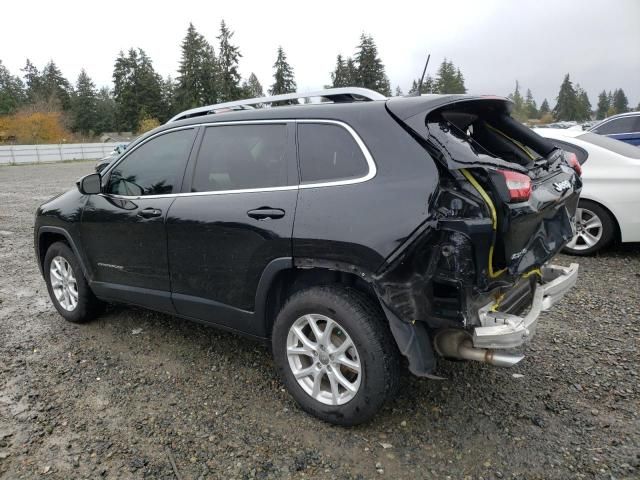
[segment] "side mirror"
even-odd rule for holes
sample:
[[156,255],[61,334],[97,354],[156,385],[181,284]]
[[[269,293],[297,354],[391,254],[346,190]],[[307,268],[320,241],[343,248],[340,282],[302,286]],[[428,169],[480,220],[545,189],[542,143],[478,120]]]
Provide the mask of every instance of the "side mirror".
[[78,189],[81,193],[86,195],[97,194],[101,193],[101,177],[99,173],[93,173],[85,176],[78,180],[76,184]]

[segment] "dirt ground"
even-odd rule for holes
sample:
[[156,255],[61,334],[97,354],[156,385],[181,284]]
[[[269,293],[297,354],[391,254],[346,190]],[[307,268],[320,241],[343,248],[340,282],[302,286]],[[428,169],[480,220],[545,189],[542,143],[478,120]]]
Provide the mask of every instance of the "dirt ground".
[[[432,381],[404,376],[400,393],[371,423],[350,430],[325,424],[300,411],[275,375],[269,349],[252,341],[165,315],[123,307],[112,307],[97,320],[85,325],[68,324],[58,315],[49,300],[33,254],[33,217],[36,206],[58,192],[72,187],[75,179],[91,170],[92,162],[34,166],[0,167],[0,477],[8,479],[33,478],[164,478],[259,479],[278,478],[359,479],[379,478],[488,479],[611,479],[640,478],[640,392],[639,384],[640,296],[640,246],[615,247],[597,257],[580,259],[581,273],[578,285],[557,307],[543,315],[537,336],[525,350],[526,359],[511,370],[476,364],[441,361],[438,373],[448,380]],[[566,264],[577,259],[561,256],[556,261]]]

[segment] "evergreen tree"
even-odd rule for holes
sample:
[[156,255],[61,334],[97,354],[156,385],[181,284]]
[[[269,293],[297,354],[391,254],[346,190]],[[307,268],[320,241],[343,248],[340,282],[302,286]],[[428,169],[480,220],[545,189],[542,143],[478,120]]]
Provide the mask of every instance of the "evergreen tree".
[[107,87],[102,87],[96,95],[96,121],[94,127],[94,133],[98,135],[104,132],[108,132],[116,130],[116,112],[117,108],[116,103],[110,91]]
[[346,78],[347,86],[353,86],[357,85],[357,68],[354,61],[351,57],[348,57],[346,63]]
[[181,46],[182,51],[180,65],[178,70],[179,74],[175,91],[175,102],[177,108],[183,110],[216,102],[215,90],[216,70],[215,53],[204,37],[195,28],[191,22]]
[[151,60],[142,49],[130,49],[127,56],[121,51],[116,61],[113,74],[114,90],[114,96],[117,106],[117,123],[122,130],[137,131],[141,120],[145,118],[159,118],[163,115],[162,98],[162,78],[155,72]]
[[72,122],[72,129],[86,135],[95,132],[98,112],[97,109],[97,93],[94,84],[84,69],[82,69],[77,80],[75,92],[72,99],[71,110],[73,119]]
[[577,95],[570,78],[569,74],[566,75],[561,85],[559,93],[557,98],[557,102],[553,112],[554,117],[558,120],[562,121],[569,120],[573,120],[576,118],[577,110]]
[[27,98],[30,103],[35,103],[41,99],[42,93],[41,81],[40,74],[36,66],[27,58],[25,67],[22,70],[25,79],[26,89],[26,94]]
[[588,98],[588,93],[577,84],[576,87],[576,94],[577,98],[576,105],[576,112],[574,120],[580,122],[588,120],[591,118],[591,104]]
[[40,80],[42,91],[45,98],[56,98],[60,103],[64,111],[67,110],[71,107],[71,93],[72,89],[70,84],[67,79],[63,76],[56,64],[51,59],[45,66],[42,72]]
[[177,113],[183,109],[183,107],[178,105],[176,97],[176,83],[170,75],[164,80],[162,81],[161,88],[161,103],[162,109],[159,117],[159,121],[164,122],[168,120]]
[[445,58],[441,64],[436,75],[433,89],[434,93],[443,94],[462,94],[466,93],[466,87],[464,83],[464,78],[460,70],[455,67],[453,63]]
[[241,98],[242,94],[242,90],[240,84],[240,75],[238,71],[238,65],[241,55],[238,47],[233,45],[231,41],[233,33],[226,25],[222,19],[220,31],[220,35],[217,37],[219,41],[218,70],[218,94],[219,98],[218,101],[223,102],[232,101]]
[[545,98],[542,103],[539,110],[539,116],[541,117],[545,115],[550,113],[550,107],[548,102],[546,98]]
[[395,96],[403,96],[403,93],[400,87],[398,86],[396,86],[395,92]]
[[[336,65],[334,70],[331,74],[332,86],[333,88],[351,86],[352,78],[352,73],[349,69],[348,63],[344,61],[343,57],[339,54],[336,60]],[[347,61],[351,61],[350,57]]]
[[537,119],[539,116],[539,114],[535,100],[530,89],[527,89],[524,103],[524,107],[527,119]]
[[520,88],[518,80],[516,80],[516,84],[514,92],[508,96],[512,101],[514,105],[512,113],[513,117],[521,121],[527,121],[527,112],[525,108],[525,101],[520,92]]
[[391,89],[389,81],[386,75],[384,66],[381,60],[378,56],[378,52],[376,44],[371,36],[363,33],[360,38],[360,42],[355,55],[356,73],[356,82],[357,86],[371,89],[380,93],[386,96],[391,96]]
[[614,107],[616,114],[629,112],[628,104],[628,100],[623,90],[621,89],[616,89],[614,92],[612,106]]
[[607,93],[604,89],[598,96],[598,101],[596,113],[596,119],[600,120],[605,118],[610,107],[609,97],[608,97]]
[[[420,89],[420,94],[428,94],[435,93],[434,89],[435,87],[434,80],[431,76],[427,74],[424,80]],[[412,82],[412,85],[409,91],[409,95],[413,95],[417,94],[419,84],[421,79],[417,79]]]
[[292,67],[288,63],[284,51],[282,47],[278,47],[277,54],[277,58],[274,64],[274,82],[268,92],[272,95],[276,95],[296,92],[296,88],[297,88]]
[[247,80],[243,83],[242,87],[244,94],[245,98],[259,98],[265,96],[264,93],[263,88],[256,75],[252,72]]
[[0,59],[0,115],[8,114],[12,113],[22,105],[26,100],[26,96],[23,83],[19,77],[11,75],[10,71],[3,65]]

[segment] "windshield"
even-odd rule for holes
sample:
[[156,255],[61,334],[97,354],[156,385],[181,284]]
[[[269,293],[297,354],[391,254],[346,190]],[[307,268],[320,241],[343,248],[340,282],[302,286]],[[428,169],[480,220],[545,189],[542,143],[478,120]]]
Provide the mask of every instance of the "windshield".
[[589,132],[588,132],[576,137],[579,139],[595,145],[612,151],[620,155],[635,159],[640,159],[640,148],[618,140],[612,138]]

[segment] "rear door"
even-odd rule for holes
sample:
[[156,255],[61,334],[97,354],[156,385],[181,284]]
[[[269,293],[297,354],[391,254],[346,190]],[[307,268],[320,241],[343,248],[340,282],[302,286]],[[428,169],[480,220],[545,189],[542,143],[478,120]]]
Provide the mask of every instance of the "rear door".
[[160,134],[133,148],[104,178],[103,194],[90,196],[82,212],[81,229],[82,241],[93,271],[92,286],[98,296],[167,311],[172,311],[167,253],[167,241],[165,221],[168,210],[181,186],[185,169],[195,137],[196,128],[187,128]]
[[280,258],[292,258],[291,239],[297,198],[298,180],[295,155],[294,122],[282,122],[215,124],[204,127],[201,143],[187,171],[188,193],[178,196],[170,209],[167,221],[168,246],[173,302],[179,314],[216,323],[252,334],[262,335],[254,318],[256,292],[261,275],[269,263]]

